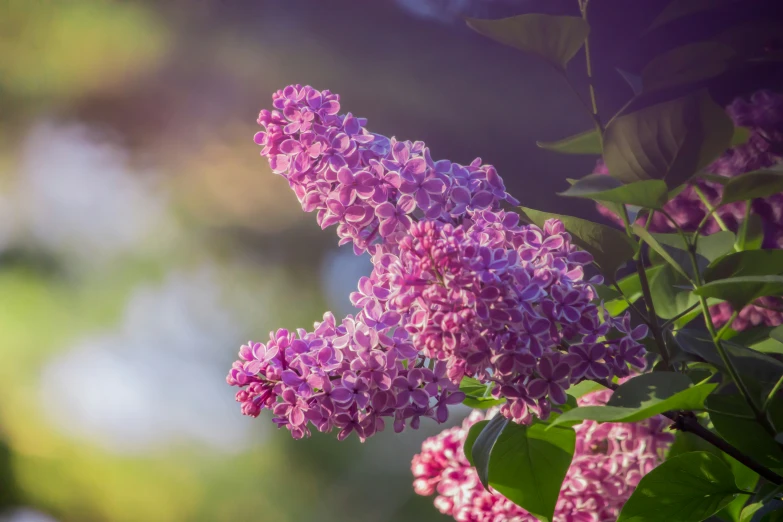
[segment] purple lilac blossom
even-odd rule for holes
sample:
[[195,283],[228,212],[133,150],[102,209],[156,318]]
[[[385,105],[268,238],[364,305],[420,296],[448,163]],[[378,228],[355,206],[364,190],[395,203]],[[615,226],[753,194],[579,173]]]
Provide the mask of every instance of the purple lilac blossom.
[[[644,327],[631,330],[628,317],[610,318],[593,301],[596,296],[593,285],[601,278],[585,279],[583,267],[593,261],[590,255],[575,248],[561,222],[550,219],[543,228],[519,225],[519,215],[499,210],[500,201],[513,202],[495,169],[476,160],[468,168],[446,161],[433,161],[423,142],[403,142],[370,134],[354,116],[336,116],[339,107],[336,94],[293,85],[274,95],[274,104],[283,113],[263,111],[259,120],[267,130],[256,137],[274,170],[287,178],[305,210],[316,211],[322,227],[337,223],[341,242],[353,242],[356,255],[369,252],[374,268],[370,276],[361,278],[350,298],[358,313],[339,322],[328,312],[312,332],[277,330],[266,344],[251,342],[242,347],[226,381],[243,389],[236,393],[244,414],[256,416],[265,408],[274,411],[273,421],[299,438],[309,435],[311,426],[326,433],[337,427],[340,440],[355,431],[362,441],[392,423],[395,431],[418,427],[422,417],[445,423],[449,406],[464,400],[458,386],[465,375],[493,385],[494,396],[508,398],[500,413],[522,424],[547,415],[565,401],[568,387],[586,378],[627,376],[630,366],[642,368]],[[605,336],[614,328],[616,334],[608,341]]]
[[[709,173],[730,178],[751,171],[775,166],[783,161],[783,93],[762,90],[753,94],[748,101],[738,97],[726,108],[735,125],[747,128],[751,132],[748,141],[727,151],[706,169]],[[764,233],[762,249],[783,249],[783,192],[766,198],[756,198],[751,203],[751,213],[760,216]],[[679,194],[667,203],[664,208],[684,231],[693,233],[709,211],[693,187],[689,185]],[[732,325],[733,330],[740,331],[759,325],[776,326],[783,324],[783,300],[773,297],[764,297],[755,302],[760,306],[750,305],[742,309]],[[720,207],[716,212],[727,228],[734,232],[738,231],[744,218],[746,202],[737,202]],[[722,196],[722,184],[700,179],[694,182],[713,207],[718,205]],[[723,326],[732,316],[732,307],[727,303],[721,303],[710,308],[715,326]],[[656,213],[650,226],[650,231],[662,233],[676,233],[675,228],[662,213]],[[702,234],[709,235],[721,230],[717,220],[711,217],[701,229]],[[621,219],[605,207],[598,205],[599,212],[621,226]],[[594,172],[608,175],[608,170],[603,162],[599,160]],[[644,224],[644,218],[640,218],[639,223]]]
[[[616,424],[586,421],[576,427],[576,446],[572,462],[562,486],[553,518],[554,522],[610,522],[616,520],[621,509],[642,477],[659,464],[674,438],[671,432],[665,431],[670,422],[660,415],[640,422]],[[434,503],[439,512],[465,522],[494,522],[499,520],[518,522],[536,522],[534,516],[493,490],[486,490],[479,481],[477,473],[464,456],[463,447],[470,427],[478,421],[491,417],[493,412],[474,411],[461,425],[444,431],[424,441],[421,452],[413,458],[411,469],[414,476],[414,491],[423,496],[436,495]],[[612,392],[606,390],[589,394],[578,400],[580,406],[604,404]]]

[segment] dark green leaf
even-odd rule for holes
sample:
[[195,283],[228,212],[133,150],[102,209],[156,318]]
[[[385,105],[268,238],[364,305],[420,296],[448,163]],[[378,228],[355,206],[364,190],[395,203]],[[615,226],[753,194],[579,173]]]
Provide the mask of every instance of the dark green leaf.
[[673,268],[687,279],[689,279],[690,275],[670,253],[670,252],[661,245],[655,237],[642,226],[638,224],[634,224],[632,227],[633,232],[645,242]]
[[736,332],[730,337],[725,334],[723,338],[737,344],[744,346],[750,346],[769,338],[770,334],[775,328],[756,326],[758,327],[749,328],[741,332]]
[[[765,466],[773,468],[783,467],[783,451],[761,424],[754,419],[754,415],[743,397],[738,395],[713,395],[707,398],[706,403],[711,421],[718,432],[724,439]],[[736,414],[747,418],[739,418]]]
[[[783,373],[783,363],[762,353],[728,341],[721,341],[721,344],[746,385],[759,400],[766,396]],[[725,372],[727,371],[722,359],[708,333],[689,329],[680,329],[675,338],[677,343],[683,351],[697,356]]]
[[[635,272],[617,282],[627,300],[633,303],[642,297],[642,293],[641,284],[638,273]],[[604,303],[605,308],[609,314],[613,317],[617,316],[626,310],[629,306],[625,299],[618,297]],[[648,281],[651,281],[659,271],[663,269],[665,265],[660,264],[647,268],[645,271],[647,275]]]
[[562,483],[570,466],[575,446],[575,434],[573,429],[560,427],[548,429],[542,424],[527,426],[509,423],[499,437],[492,452],[489,468],[489,482],[492,487],[504,496],[540,519],[546,521],[551,521]]
[[729,254],[710,264],[704,273],[705,283],[733,277],[776,275],[783,275],[783,250],[747,250]]
[[498,42],[537,56],[544,59],[557,68],[564,69],[566,64],[582,46],[590,31],[589,25],[581,17],[559,16],[554,16],[542,14],[526,14],[507,18],[494,20],[466,19],[468,26],[480,33]]
[[776,499],[772,499],[765,503],[757,502],[749,505],[743,509],[739,522],[780,522],[783,518],[783,501]]
[[723,507],[733,500],[738,492],[731,470],[719,457],[707,452],[693,452],[679,455],[666,461],[642,478],[632,495],[622,509],[617,522],[698,522],[716,513]]
[[644,92],[651,92],[686,84],[694,83],[715,77],[727,71],[731,60],[736,54],[732,48],[724,44],[708,41],[687,44],[676,48],[655,57],[641,72]]
[[668,195],[668,189],[664,181],[658,180],[648,180],[625,184],[610,176],[599,174],[591,174],[579,180],[568,189],[559,195],[569,197],[575,197],[591,199],[596,201],[609,202],[639,206],[639,207],[659,209],[666,203]]
[[730,178],[729,182],[725,185],[721,201],[721,205],[741,201],[750,200],[756,198],[763,198],[783,192],[783,171],[779,170],[766,169],[746,173],[736,177]]
[[767,296],[778,296],[783,295],[783,276],[777,275],[767,275],[763,276],[745,276],[716,280],[696,288],[693,292],[701,296],[724,300],[730,303],[735,310],[739,310],[757,298]]
[[480,480],[484,487],[488,489],[488,475],[492,451],[502,432],[510,421],[502,415],[495,415],[487,424],[476,437],[470,451],[471,457],[470,461],[475,467]]
[[548,213],[522,207],[520,208],[529,221],[540,227],[549,219],[559,219],[572,236],[574,244],[592,254],[595,262],[600,268],[605,278],[611,282],[615,280],[615,272],[634,256],[636,246],[633,241],[617,229],[574,217]]
[[718,384],[712,383],[702,383],[694,386],[688,377],[682,374],[670,372],[656,372],[638,376],[622,384],[613,394],[606,406],[585,406],[568,411],[553,422],[553,426],[569,421],[590,419],[600,422],[636,422],[672,410],[697,410],[703,408],[703,401]]
[[710,163],[728,148],[733,132],[733,124],[723,108],[714,103],[707,93],[702,91],[685,97],[644,108],[638,111],[618,117],[607,127],[604,138],[604,159],[611,175],[626,183],[652,179],[664,179],[669,187],[677,187],[689,179],[701,169]]
[[751,214],[749,218],[747,226],[741,226],[736,244],[738,250],[742,251],[749,250],[757,250],[761,248],[764,238],[763,222],[760,216],[756,214]]
[[675,286],[681,279],[671,266],[667,265],[650,280],[650,289],[656,313],[660,318],[668,320],[676,317],[698,302],[698,297],[693,294],[690,290],[680,290]]
[[475,442],[479,435],[484,429],[489,422],[488,420],[484,420],[476,423],[477,424],[472,425],[468,432],[463,448],[464,454],[471,465],[475,467],[475,464],[473,460],[472,451]]
[[783,325],[780,325],[775,328],[770,332],[769,337],[781,343],[783,343]]
[[544,149],[566,154],[593,155],[600,155],[602,151],[600,136],[596,130],[590,130],[557,141],[549,142],[537,141],[537,146]]
[[683,17],[698,13],[724,4],[728,4],[738,0],[672,0],[659,14],[652,23],[648,31]]

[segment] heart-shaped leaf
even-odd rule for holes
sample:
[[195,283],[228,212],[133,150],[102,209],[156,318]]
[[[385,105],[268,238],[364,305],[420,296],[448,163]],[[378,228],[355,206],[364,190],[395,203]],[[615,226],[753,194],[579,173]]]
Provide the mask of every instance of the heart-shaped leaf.
[[473,458],[472,450],[476,440],[489,422],[488,420],[484,420],[478,422],[470,427],[463,447],[463,451],[466,458],[472,466],[476,467]]
[[547,142],[537,141],[537,146],[544,149],[566,154],[591,155],[601,155],[602,149],[600,136],[597,131],[593,129],[557,141]]
[[717,387],[716,383],[701,383],[695,386],[686,375],[672,372],[654,372],[640,375],[622,384],[613,394],[606,406],[585,406],[570,410],[559,417],[551,424],[554,426],[571,421],[591,419],[600,422],[636,422],[671,410],[694,410],[703,409],[703,401]]
[[783,170],[766,169],[749,172],[736,177],[730,178],[728,182],[724,187],[721,205],[741,201],[750,200],[756,198],[763,198],[783,192]]
[[501,494],[543,521],[551,521],[563,481],[570,466],[575,447],[575,433],[573,429],[560,426],[547,430],[545,424],[535,424],[528,426],[508,423],[498,439],[492,451],[489,467],[489,484]]
[[634,492],[622,509],[617,522],[699,522],[709,517],[731,502],[740,491],[737,487],[731,470],[720,457],[707,452],[692,452],[679,455],[664,462],[641,479]]
[[680,85],[694,83],[718,76],[728,70],[731,60],[736,54],[731,47],[717,42],[707,41],[687,44],[681,47],[677,47],[655,57],[642,71],[643,92],[648,93],[674,87]]
[[660,209],[666,202],[668,198],[668,189],[664,181],[658,180],[648,180],[625,184],[610,176],[598,174],[592,174],[578,180],[567,190],[559,194],[568,197],[576,197],[590,199],[597,201],[608,202],[638,206],[638,207]]
[[508,18],[489,20],[466,18],[468,26],[480,33],[498,42],[542,58],[559,69],[564,69],[568,62],[582,46],[590,31],[588,23],[580,17],[562,16],[556,16],[541,14],[525,14]]
[[734,126],[722,107],[718,106],[703,90],[685,97],[647,107],[635,112],[618,117],[607,127],[604,137],[604,159],[611,175],[626,183],[652,179],[664,179],[670,188],[679,186],[716,158],[728,148],[732,137]]
[[614,281],[617,269],[624,265],[635,254],[636,246],[633,241],[617,229],[579,218],[549,213],[521,207],[522,212],[528,221],[542,228],[547,220],[552,219],[560,220],[572,237],[574,244],[591,254],[607,280]]
[[777,275],[766,275],[762,276],[745,276],[716,280],[696,288],[693,292],[697,295],[723,300],[729,302],[735,310],[739,310],[757,298],[767,296],[778,296],[783,295],[783,276]]
[[655,308],[656,313],[660,318],[668,320],[674,318],[691,307],[698,302],[698,297],[694,295],[690,289],[686,290],[681,290],[677,288],[678,284],[683,282],[682,277],[681,279],[671,266],[666,265],[662,270],[656,273],[655,277],[650,280],[650,290]]

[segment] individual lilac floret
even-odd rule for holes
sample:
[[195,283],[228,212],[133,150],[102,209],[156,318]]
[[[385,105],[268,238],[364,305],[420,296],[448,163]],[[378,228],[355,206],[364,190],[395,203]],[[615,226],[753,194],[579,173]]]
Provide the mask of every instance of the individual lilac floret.
[[319,225],[323,228],[336,224],[341,244],[352,242],[357,253],[364,252],[372,242],[393,242],[406,233],[412,213],[432,219],[450,221],[463,217],[468,210],[498,209],[501,201],[519,203],[508,195],[495,169],[477,159],[467,167],[447,161],[433,161],[427,147],[421,142],[400,141],[371,133],[365,128],[366,120],[350,115],[338,115],[340,109],[339,96],[327,90],[319,91],[309,86],[291,85],[273,95],[274,111],[262,110],[257,121],[265,130],[255,135],[255,142],[262,146],[261,155],[268,158],[273,172],[286,178],[306,212],[316,212]]
[[[783,94],[764,90],[753,93],[749,101],[738,98],[726,108],[735,125],[747,128],[751,132],[747,142],[730,149],[707,168],[710,173],[726,177],[733,177],[751,171],[771,167],[783,161]],[[783,192],[766,198],[755,198],[751,204],[751,212],[761,219],[764,234],[762,248],[769,249],[783,248]],[[694,232],[709,211],[692,185],[683,190],[663,207],[685,232]],[[742,309],[732,325],[733,330],[740,331],[756,325],[775,326],[783,324],[783,300],[771,298],[763,298],[756,303],[762,306],[750,305]],[[715,212],[730,230],[738,233],[746,210],[746,202],[736,202],[721,207]],[[700,179],[694,182],[713,207],[718,205],[723,193],[723,185]],[[712,319],[720,327],[729,320],[733,310],[727,302],[711,307]],[[674,225],[661,213],[656,213],[650,226],[650,231],[662,233],[676,233]],[[709,218],[700,230],[705,236],[722,230],[715,218]],[[621,226],[621,219],[605,207],[598,205],[599,212]],[[603,162],[599,160],[595,173],[608,174],[608,170]]]
[[[573,459],[562,486],[553,518],[554,522],[610,522],[616,520],[621,509],[643,476],[659,464],[674,438],[667,428],[669,421],[660,415],[637,423],[603,424],[588,420],[576,426],[576,444]],[[493,413],[474,411],[460,426],[449,429],[424,441],[421,452],[413,458],[411,469],[414,476],[414,489],[417,494],[427,496],[435,494],[434,504],[441,513],[452,516],[458,521],[483,522],[511,521],[522,522],[536,522],[534,516],[493,490],[486,490],[479,481],[477,473],[464,456],[463,447],[470,427],[478,421],[491,417]],[[589,394],[578,400],[579,406],[604,404],[612,392],[607,390]]]

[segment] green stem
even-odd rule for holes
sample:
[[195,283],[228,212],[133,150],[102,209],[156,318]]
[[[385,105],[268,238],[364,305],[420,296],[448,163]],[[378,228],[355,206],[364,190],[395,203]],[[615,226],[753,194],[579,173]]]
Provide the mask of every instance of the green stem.
[[762,411],[766,412],[771,402],[776,394],[780,389],[783,384],[783,375],[782,375],[768,395],[762,407]]
[[717,332],[716,337],[718,341],[722,339],[724,335],[731,327],[731,326],[738,315],[738,311],[733,311],[732,314],[726,324]]
[[[593,79],[589,35],[585,39],[584,43],[585,53],[586,69],[588,81],[588,86],[590,97],[592,111],[592,115],[600,134],[602,137],[604,129],[599,113],[593,81]],[[589,0],[582,0],[580,3],[580,10],[584,21],[587,22],[587,13]]]
[[637,307],[636,307],[634,303],[629,300],[620,287],[616,282],[613,282],[613,285],[623,299],[629,306],[632,309],[639,315],[644,323],[650,326],[650,321],[642,311]]
[[[752,200],[746,201],[746,206],[744,214],[744,218],[741,227],[740,237],[743,238],[743,241],[747,240],[747,236],[752,204]],[[744,244],[740,247],[744,248]]]
[[713,216],[719,227],[724,231],[729,231],[729,230],[725,223],[719,215],[715,212],[716,208],[711,204],[706,196],[696,184],[692,185],[695,192],[708,210]]

